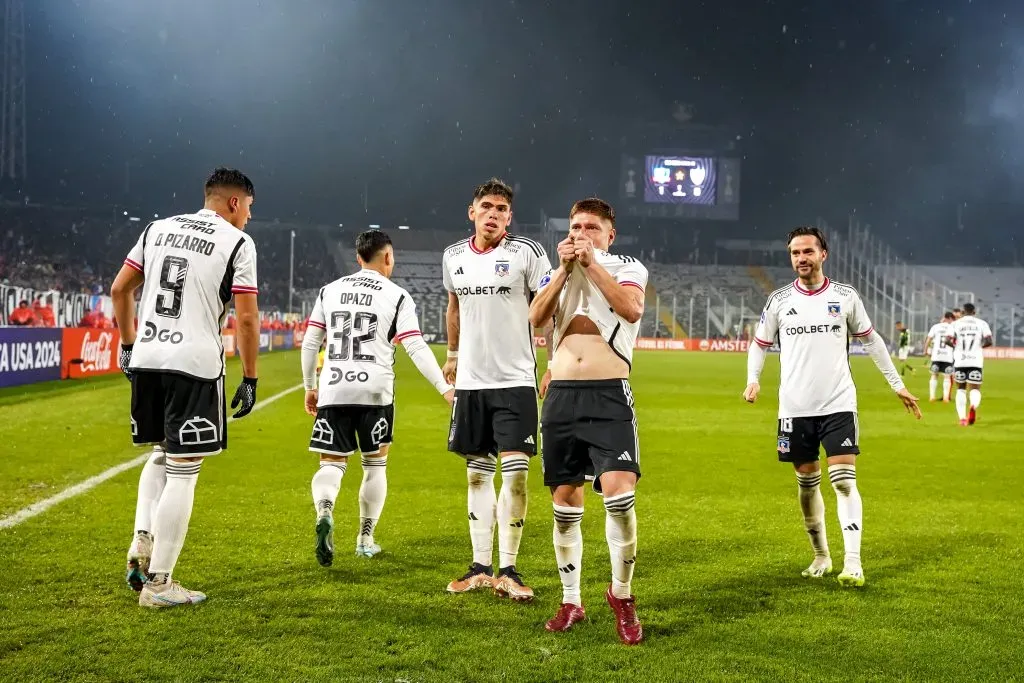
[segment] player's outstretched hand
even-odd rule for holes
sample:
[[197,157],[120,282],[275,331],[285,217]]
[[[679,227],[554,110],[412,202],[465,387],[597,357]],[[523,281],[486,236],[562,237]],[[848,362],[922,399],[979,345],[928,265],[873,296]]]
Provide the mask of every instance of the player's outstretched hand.
[[318,389],[313,389],[311,390],[306,390],[304,400],[304,408],[306,413],[311,416],[316,417],[318,411],[317,407],[318,403]]
[[556,250],[558,254],[560,262],[560,266],[564,269],[566,273],[571,272],[573,262],[576,260],[575,249],[573,239],[571,236],[558,243]]
[[918,398],[911,394],[908,390],[904,388],[896,392],[908,412],[913,414],[916,419],[922,419],[922,414],[918,402]]
[[743,393],[743,399],[749,403],[754,403],[758,397],[760,388],[759,383],[754,383],[748,384]]
[[594,250],[593,243],[587,236],[580,236],[574,241],[574,245],[576,258],[584,268],[589,267],[594,261]]
[[129,367],[131,359],[133,347],[133,344],[126,345],[122,344],[120,347],[119,356],[119,367],[127,379],[131,381],[132,374]]
[[448,404],[450,408],[453,407],[454,403],[455,396],[455,392],[454,388],[450,388],[442,395]]
[[448,358],[442,367],[443,378],[448,383],[454,385],[457,371],[458,358]]
[[539,387],[539,395],[541,399],[545,398],[549,385],[551,381],[551,371],[547,369],[542,376],[541,381]]
[[256,396],[257,378],[252,378],[244,377],[242,381],[237,388],[230,405],[232,409],[238,408],[237,412],[232,416],[235,420],[247,415],[251,412],[256,402]]

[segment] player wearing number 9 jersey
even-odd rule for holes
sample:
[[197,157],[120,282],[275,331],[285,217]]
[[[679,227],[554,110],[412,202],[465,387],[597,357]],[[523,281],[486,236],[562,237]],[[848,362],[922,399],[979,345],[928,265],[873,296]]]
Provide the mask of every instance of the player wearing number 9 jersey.
[[[140,477],[133,541],[128,554],[127,581],[139,593],[140,606],[167,607],[204,601],[203,593],[182,588],[170,578],[187,532],[196,482],[203,457],[219,453],[227,444],[223,382],[225,370],[221,330],[230,300],[234,297],[238,321],[236,336],[244,377],[231,404],[240,406],[235,418],[248,414],[255,402],[259,332],[255,247],[251,238],[244,234],[254,194],[252,182],[241,172],[224,168],[215,170],[205,184],[205,207],[197,213],[170,217],[149,224],[129,254],[111,289],[122,345],[119,363],[132,383],[131,422],[133,443],[154,446]],[[136,329],[134,293],[141,286]]]
[[[356,556],[372,557],[381,551],[373,535],[386,498],[386,463],[394,429],[394,378],[395,344],[401,342],[420,372],[451,405],[455,389],[444,380],[440,366],[421,335],[415,305],[409,293],[389,279],[394,267],[394,253],[390,237],[379,229],[360,233],[355,243],[360,270],[321,288],[308,322],[301,352],[306,412],[315,418],[308,450],[320,455],[320,466],[312,481],[313,500],[316,510],[316,557],[323,567],[333,563],[333,509],[350,456],[360,450],[363,478],[359,493],[360,527],[356,542]],[[326,335],[327,346],[322,369],[317,379],[317,354]]]

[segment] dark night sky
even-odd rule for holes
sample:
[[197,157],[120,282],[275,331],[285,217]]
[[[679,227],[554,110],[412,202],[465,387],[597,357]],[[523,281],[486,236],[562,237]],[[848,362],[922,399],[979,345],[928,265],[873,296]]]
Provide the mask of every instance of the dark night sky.
[[639,121],[668,121],[674,99],[695,104],[698,122],[734,125],[744,155],[742,220],[719,228],[736,236],[856,210],[876,226],[898,222],[907,237],[919,240],[937,225],[954,226],[957,202],[966,202],[965,222],[1000,235],[1024,218],[1019,189],[1024,162],[1024,96],[1020,91],[1024,61],[1024,9],[1010,0],[866,0],[858,3],[733,0],[697,3],[651,2],[364,2],[296,0],[180,0],[155,9],[129,0],[28,1],[30,192],[99,206],[124,202],[125,163],[131,163],[132,201],[160,212],[193,209],[203,175],[215,164],[238,165],[256,184],[258,216],[356,223],[362,221],[363,181],[370,183],[371,220],[386,225],[406,221],[427,227],[462,226],[470,187],[493,173],[522,185],[516,206],[521,220],[533,222],[541,209],[563,215],[574,198],[597,191],[616,199],[621,134]]

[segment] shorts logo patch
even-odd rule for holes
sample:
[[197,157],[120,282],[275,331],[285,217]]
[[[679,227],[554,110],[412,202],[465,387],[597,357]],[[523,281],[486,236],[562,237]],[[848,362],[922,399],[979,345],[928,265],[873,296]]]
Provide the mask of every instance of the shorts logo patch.
[[373,427],[370,434],[372,440],[375,445],[380,444],[382,440],[386,435],[388,430],[388,422],[385,417],[380,417]]
[[842,442],[841,447],[851,447],[854,445],[851,440],[850,438],[847,438]]
[[495,263],[495,273],[500,277],[504,277],[510,274],[510,262],[506,261],[500,261]]
[[790,437],[778,437],[778,452],[781,453],[786,454],[790,452]]
[[131,432],[132,436],[138,436],[138,425],[135,419],[131,417]]
[[203,417],[197,416],[185,421],[179,429],[178,438],[180,444],[194,446],[213,443],[218,441],[217,427],[209,420]]
[[534,445],[535,443],[534,437],[531,435],[524,440],[524,444]]
[[840,302],[827,302],[827,312],[830,317],[839,317],[841,312],[841,306]]
[[335,434],[327,420],[323,418],[318,418],[315,422],[312,433],[311,441],[330,445],[333,444]]
[[621,461],[627,461],[631,462],[633,460],[628,452],[624,451],[617,459]]

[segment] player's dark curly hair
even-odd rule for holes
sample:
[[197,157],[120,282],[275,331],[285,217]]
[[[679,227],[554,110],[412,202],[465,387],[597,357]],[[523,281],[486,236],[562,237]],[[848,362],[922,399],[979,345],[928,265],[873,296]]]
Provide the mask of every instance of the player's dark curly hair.
[[493,177],[486,182],[475,187],[473,193],[473,201],[479,200],[486,196],[499,196],[505,198],[511,206],[514,196],[513,189],[506,183],[497,177]]
[[962,305],[964,314],[969,315],[974,315],[976,311],[975,305],[971,302],[967,302]]
[[577,213],[583,212],[590,213],[609,220],[612,226],[615,227],[615,212],[612,206],[607,202],[597,197],[589,197],[582,200],[577,201],[572,207],[569,214],[570,221]]
[[384,232],[377,229],[361,232],[357,237],[355,243],[356,250],[358,255],[363,262],[370,262],[382,251],[388,246],[392,244],[391,238]]
[[239,190],[243,191],[248,196],[254,197],[254,187],[252,182],[245,174],[238,170],[221,167],[214,170],[205,183],[205,192],[207,196],[217,189],[225,188]]
[[787,236],[787,246],[795,238],[801,236],[814,236],[818,240],[821,250],[827,252],[828,250],[827,243],[824,233],[820,228],[813,226],[799,226],[790,231]]

